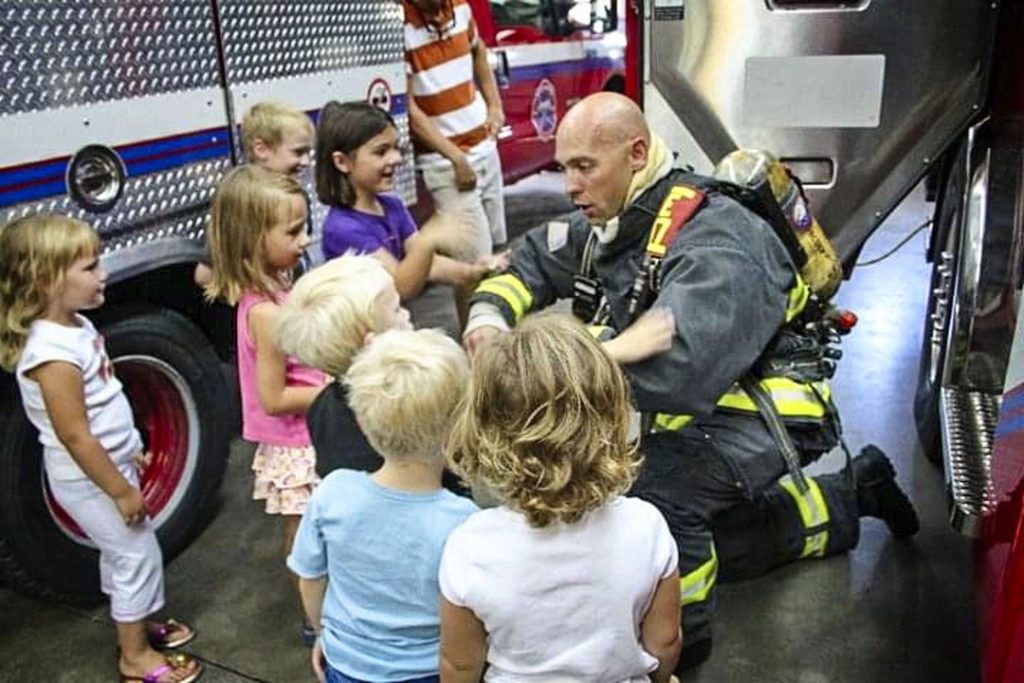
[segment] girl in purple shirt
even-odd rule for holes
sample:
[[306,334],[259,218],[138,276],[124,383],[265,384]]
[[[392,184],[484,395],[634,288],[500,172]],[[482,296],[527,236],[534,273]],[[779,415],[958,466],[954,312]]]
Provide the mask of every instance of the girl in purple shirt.
[[459,253],[459,246],[453,238],[460,232],[450,217],[435,215],[418,231],[409,212],[400,200],[384,193],[393,189],[394,176],[402,159],[398,146],[399,134],[394,122],[388,113],[366,102],[339,103],[331,101],[321,110],[317,131],[316,189],[320,201],[331,207],[323,227],[323,249],[325,258],[330,259],[349,251],[369,254],[382,261],[394,278],[397,291],[403,300],[415,297],[427,281],[448,283],[468,293],[485,274],[507,267],[507,256],[487,257],[475,263],[464,263],[437,252]]

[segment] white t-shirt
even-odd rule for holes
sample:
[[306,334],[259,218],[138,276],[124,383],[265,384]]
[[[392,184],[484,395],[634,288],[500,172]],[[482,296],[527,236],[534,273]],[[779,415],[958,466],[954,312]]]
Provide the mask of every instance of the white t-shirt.
[[470,609],[483,623],[489,636],[488,667],[485,679],[488,683],[516,681],[646,681],[658,662],[640,643],[640,623],[649,607],[658,583],[677,569],[678,549],[661,514],[650,504],[639,499],[619,497],[571,525],[557,523],[543,530],[529,527],[524,516],[501,506],[477,512],[448,536],[440,567],[440,591],[450,603]]
[[24,408],[29,419],[39,432],[47,475],[54,480],[78,480],[87,478],[58,439],[48,415],[39,385],[24,374],[31,370],[50,361],[64,361],[82,370],[86,413],[90,431],[99,441],[116,465],[128,464],[143,448],[142,440],[134,424],[133,415],[122,385],[115,376],[101,336],[89,320],[78,315],[79,326],[73,327],[38,319],[31,325],[26,345],[16,366],[16,375]]

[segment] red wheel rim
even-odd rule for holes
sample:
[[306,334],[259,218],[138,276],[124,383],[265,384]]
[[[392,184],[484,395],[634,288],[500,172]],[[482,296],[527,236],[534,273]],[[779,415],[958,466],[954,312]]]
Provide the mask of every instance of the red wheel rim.
[[[151,519],[158,528],[174,513],[185,494],[194,474],[198,457],[198,411],[187,384],[178,371],[163,361],[149,356],[121,356],[114,361],[117,376],[123,384],[133,411],[136,426],[142,434],[150,455],[140,477],[141,488]],[[45,499],[52,516],[63,532],[77,542],[92,546],[85,533],[52,497],[48,483],[44,483]]]

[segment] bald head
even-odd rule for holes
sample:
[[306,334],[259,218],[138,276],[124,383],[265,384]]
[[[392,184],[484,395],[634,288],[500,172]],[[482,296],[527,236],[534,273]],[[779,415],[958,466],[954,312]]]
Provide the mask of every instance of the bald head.
[[611,92],[599,92],[586,97],[568,110],[559,127],[559,134],[575,135],[582,132],[588,133],[597,143],[610,144],[626,142],[636,138],[641,138],[649,144],[650,133],[642,112],[635,102],[620,94]]
[[602,225],[621,213],[633,175],[647,165],[651,135],[640,108],[626,97],[615,93],[603,92],[585,97],[568,111],[561,121],[556,138],[556,158],[565,170],[566,191],[577,207],[596,225]]

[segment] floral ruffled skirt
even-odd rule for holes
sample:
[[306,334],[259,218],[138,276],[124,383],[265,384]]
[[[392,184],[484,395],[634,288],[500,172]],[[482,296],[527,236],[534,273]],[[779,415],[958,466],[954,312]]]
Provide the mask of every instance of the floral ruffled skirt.
[[315,471],[316,458],[315,451],[312,446],[298,447],[280,446],[260,443],[257,447],[252,466],[255,477],[253,493],[253,500],[265,500],[265,512],[269,514],[290,515],[304,515],[310,495],[320,480]]

